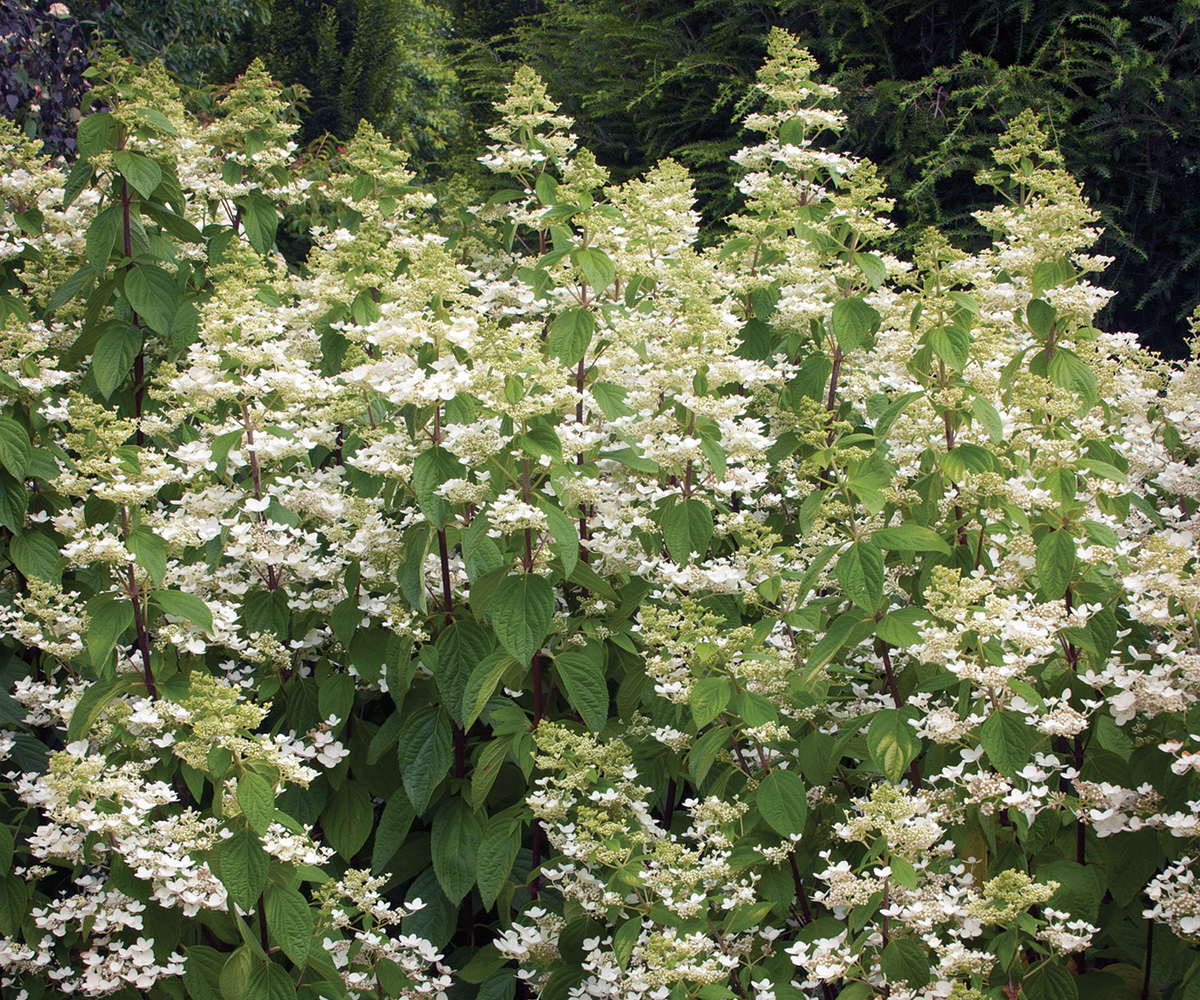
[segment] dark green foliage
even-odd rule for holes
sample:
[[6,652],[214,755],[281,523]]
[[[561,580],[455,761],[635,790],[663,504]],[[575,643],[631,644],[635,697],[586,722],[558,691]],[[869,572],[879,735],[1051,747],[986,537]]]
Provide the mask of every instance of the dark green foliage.
[[986,167],[997,138],[1020,111],[1032,107],[1044,117],[1066,161],[1104,217],[1105,233],[1098,250],[1116,258],[1104,281],[1119,292],[1107,323],[1140,332],[1144,343],[1172,354],[1184,353],[1182,320],[1200,297],[1200,253],[1192,249],[1200,217],[1196,153],[1200,140],[1200,16],[1188,2],[1069,0],[1063,3],[926,0],[820,0],[810,5],[791,0],[543,0],[481,5],[461,0],[453,7],[460,65],[477,120],[487,120],[486,109],[516,61],[533,64],[577,123],[576,132],[620,181],[666,155],[691,167],[708,224],[715,227],[736,205],[727,156],[740,145],[740,117],[754,101],[753,78],[772,24],[798,34],[823,66],[827,80],[845,90],[851,118],[842,144],[877,161],[896,197],[901,243],[928,225],[939,225],[961,244],[980,245],[987,237],[970,216],[992,196],[974,183],[975,172]]
[[311,93],[300,139],[309,142],[327,134],[348,140],[362,118],[427,161],[453,141],[461,128],[455,78],[443,51],[443,38],[448,31],[444,11],[424,0],[267,0],[270,20],[254,24],[239,42],[239,57],[244,64],[261,55],[271,73],[283,82],[300,84]]

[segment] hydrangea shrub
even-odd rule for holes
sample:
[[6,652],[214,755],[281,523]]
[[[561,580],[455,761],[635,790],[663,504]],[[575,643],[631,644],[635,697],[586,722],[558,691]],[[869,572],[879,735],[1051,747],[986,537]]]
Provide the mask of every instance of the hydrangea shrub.
[[[79,129],[79,162],[64,176],[2,122],[0,274],[0,526],[4,691],[0,977],[5,994],[263,1000],[445,997],[658,1000],[1191,998],[1200,990],[1197,785],[1200,596],[1196,566],[1200,368],[1166,365],[1125,334],[1098,331],[1094,216],[1032,115],[1016,118],[981,183],[996,189],[989,250],[969,255],[930,230],[905,260],[880,252],[891,206],[872,164],[827,148],[844,118],[808,55],[777,31],[747,126],[763,138],[737,155],[747,207],[719,246],[699,247],[689,175],[673,161],[614,187],[531,71],[517,72],[484,162],[509,185],[481,205],[444,205],[411,185],[402,154],[365,126],[317,183],[295,159],[292,118],[272,82],[255,66],[202,117],[190,116],[165,72],[102,55]],[[290,271],[273,250],[282,211],[324,218],[304,269]]]

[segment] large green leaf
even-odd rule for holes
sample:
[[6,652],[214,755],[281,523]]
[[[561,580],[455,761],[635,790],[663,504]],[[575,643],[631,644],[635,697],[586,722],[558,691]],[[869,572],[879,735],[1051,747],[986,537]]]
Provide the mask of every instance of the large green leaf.
[[473,887],[476,877],[476,857],[483,835],[483,825],[462,797],[453,797],[445,801],[434,817],[431,835],[431,849],[434,871],[445,895],[453,903],[459,903]]
[[370,795],[365,785],[358,781],[346,780],[341,786],[330,794],[321,821],[322,827],[329,844],[347,861],[351,860],[365,843],[372,830],[374,814]]
[[472,620],[464,619],[455,622],[443,630],[436,640],[437,662],[435,677],[443,704],[456,723],[463,725],[464,697],[470,677],[475,667],[485,660],[492,650],[495,641],[489,632]]
[[693,498],[689,498],[675,504],[664,513],[662,527],[665,544],[672,559],[681,565],[691,561],[693,554],[702,559],[706,556],[714,531],[714,523],[711,510],[704,502]]
[[568,366],[576,365],[585,355],[590,344],[595,327],[595,316],[589,309],[571,308],[560,313],[552,323],[547,338],[547,347],[551,356],[556,357]]
[[445,711],[434,705],[427,705],[413,713],[401,733],[398,744],[398,759],[404,788],[417,815],[423,814],[436,787],[446,775],[453,760],[452,741],[452,721]]
[[756,800],[760,812],[771,828],[782,837],[787,838],[803,833],[807,814],[807,792],[803,781],[795,772],[775,768],[763,780],[759,787]]
[[871,759],[889,781],[896,783],[901,779],[920,750],[920,741],[908,721],[908,717],[901,709],[881,709],[872,719],[868,728],[867,744]]
[[876,310],[860,298],[845,298],[837,301],[832,309],[831,328],[836,341],[843,352],[848,352],[858,347],[879,327],[881,316]]
[[1036,566],[1041,590],[1048,599],[1056,600],[1064,595],[1073,578],[1076,555],[1075,541],[1067,530],[1060,529],[1048,532],[1037,545],[1036,554]]
[[497,587],[490,605],[492,627],[501,645],[520,663],[527,664],[541,647],[548,635],[553,621],[554,605],[554,588],[548,579],[534,574],[519,573],[507,576]]
[[468,678],[463,693],[461,712],[462,725],[467,729],[478,719],[505,673],[518,662],[505,651],[497,649],[475,665]]
[[936,552],[949,555],[951,551],[949,546],[941,536],[929,528],[915,524],[908,523],[876,530],[872,536],[872,542],[886,550]]
[[905,981],[909,990],[918,991],[929,984],[931,978],[928,948],[920,942],[910,938],[893,938],[884,949],[881,958],[881,968],[889,983],[895,985]]
[[275,818],[275,794],[274,783],[266,778],[252,771],[245,770],[238,779],[236,790],[236,800],[250,826],[256,833],[263,835]]
[[873,543],[856,541],[840,556],[835,567],[835,574],[839,584],[850,599],[865,611],[874,614],[882,599],[884,576],[883,552]]
[[268,928],[275,941],[291,961],[299,966],[303,965],[314,942],[313,932],[314,922],[312,910],[307,900],[298,890],[270,884],[265,892],[265,912]]
[[372,871],[377,873],[383,871],[406,839],[416,815],[405,789],[401,788],[392,793],[384,808],[375,831],[375,837],[372,854]]
[[17,421],[8,416],[0,414],[0,464],[18,480],[24,479],[32,453],[32,447],[29,434]]
[[142,198],[149,199],[157,188],[163,177],[162,169],[156,161],[141,153],[125,149],[118,149],[113,154],[113,163],[117,169]]
[[606,289],[615,279],[616,269],[612,260],[601,250],[589,248],[572,250],[570,254],[572,263],[583,271],[585,277],[594,292],[600,292]]
[[270,859],[257,835],[247,827],[237,831],[229,838],[219,841],[217,849],[218,877],[226,889],[231,901],[247,912],[253,908],[265,887],[270,864]]
[[495,816],[488,821],[477,851],[477,877],[481,900],[484,907],[489,908],[494,904],[500,889],[508,880],[521,845],[520,826],[513,818]]
[[591,647],[583,649],[573,648],[557,654],[554,659],[555,669],[571,704],[580,714],[589,730],[599,733],[608,720],[609,694],[603,668],[602,656],[597,648]]
[[465,471],[459,459],[444,448],[436,446],[418,455],[413,466],[413,485],[421,511],[439,531],[443,528],[450,504],[437,490],[448,480],[462,477]]
[[170,337],[173,321],[180,302],[175,277],[156,265],[142,264],[126,272],[124,284],[125,295],[130,305],[152,330],[164,337]]
[[275,208],[271,201],[259,194],[251,194],[238,201],[238,208],[241,225],[250,244],[258,253],[264,255],[270,252],[275,242],[278,220]]
[[1012,777],[1030,762],[1033,748],[1040,738],[1040,732],[1033,727],[1025,715],[1013,711],[1003,710],[991,713],[980,728],[980,742],[993,766],[1005,776]]
[[689,707],[697,727],[702,728],[714,720],[728,705],[733,692],[732,682],[727,677],[707,677],[699,680],[694,684],[689,696]]
[[194,595],[168,589],[153,591],[149,600],[168,614],[186,619],[202,630],[211,633],[213,629],[213,621],[211,611],[202,599]]
[[92,354],[92,371],[99,390],[106,400],[126,380],[143,345],[143,332],[137,327],[115,324],[110,326],[99,339]]
[[61,556],[59,548],[55,541],[44,532],[32,528],[23,531],[9,541],[9,557],[12,562],[24,576],[54,581],[59,575],[59,567]]

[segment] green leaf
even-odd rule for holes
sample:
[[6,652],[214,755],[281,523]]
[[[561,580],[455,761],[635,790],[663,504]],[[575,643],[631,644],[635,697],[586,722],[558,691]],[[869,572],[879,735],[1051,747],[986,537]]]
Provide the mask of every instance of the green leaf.
[[937,327],[928,331],[925,337],[925,341],[936,356],[953,371],[961,371],[965,369],[970,356],[971,337],[967,332],[957,327]]
[[403,844],[417,815],[404,788],[398,788],[389,798],[384,808],[375,831],[375,840],[373,845],[371,869],[375,874],[381,872]]
[[551,356],[559,358],[565,365],[573,366],[583,359],[591,342],[595,327],[595,316],[590,310],[581,308],[570,308],[559,314],[552,323],[547,338],[547,346]]
[[915,400],[922,397],[922,392],[910,392],[902,395],[894,400],[876,419],[874,427],[874,434],[877,440],[885,439],[896,420],[907,407]]
[[28,890],[24,878],[15,874],[0,875],[0,933],[10,938],[18,935],[28,916]]
[[541,203],[545,206],[554,206],[557,202],[558,181],[550,174],[543,171],[537,178],[535,184],[535,191]]
[[803,780],[795,772],[774,768],[759,785],[756,802],[760,812],[770,827],[782,837],[787,838],[803,833],[807,815],[807,803],[806,790]]
[[480,716],[503,676],[511,668],[517,665],[517,661],[504,650],[496,650],[475,665],[472,669],[465,686],[463,694],[461,713],[463,727],[468,730]]
[[92,353],[92,370],[98,388],[106,401],[125,380],[132,368],[135,360],[142,348],[143,340],[142,331],[136,327],[113,323],[100,337]]
[[59,566],[61,557],[58,545],[46,534],[35,529],[28,529],[13,537],[9,543],[9,557],[12,562],[24,576],[47,580],[55,580],[59,575]]
[[435,789],[448,772],[452,761],[452,723],[450,717],[437,706],[428,705],[413,713],[399,738],[398,757],[404,788],[417,815],[423,814]]
[[270,961],[255,962],[252,966],[240,1000],[296,1000],[296,989],[291,977],[282,966]]
[[917,886],[917,873],[912,864],[898,855],[893,855],[889,862],[892,879],[897,883],[907,888],[915,890]]
[[221,970],[219,980],[220,993],[223,1000],[243,1000],[246,986],[255,958],[248,944],[244,944],[229,954]]
[[192,1000],[223,1000],[219,984],[221,971],[226,961],[226,955],[211,947],[200,945],[187,946],[183,977],[183,983]]
[[93,267],[97,275],[103,275],[105,268],[108,266],[121,224],[118,206],[112,205],[95,216],[88,228],[85,239],[86,254],[88,261]]
[[488,657],[492,650],[494,641],[490,633],[472,620],[464,619],[453,623],[443,630],[436,640],[437,664],[434,674],[443,704],[456,723],[463,725],[464,698],[468,682],[474,668]]
[[[761,901],[738,906],[731,912],[722,929],[723,934],[739,934],[763,923],[773,909],[775,904],[769,901]],[[736,999],[738,995],[731,991],[727,991],[721,996],[726,996]],[[703,987],[698,996],[703,997],[711,995],[705,993]],[[709,984],[709,988],[717,984]]]
[[253,249],[263,256],[269,253],[274,245],[278,223],[278,217],[272,202],[260,194],[251,194],[237,201],[242,228]]
[[370,795],[365,785],[355,780],[346,780],[339,788],[330,794],[321,818],[321,825],[328,843],[343,858],[350,862],[364,844],[372,831],[374,814]]
[[715,531],[712,513],[708,506],[701,500],[689,498],[673,505],[664,513],[662,525],[664,539],[668,552],[677,564],[683,565],[690,561],[693,553],[703,560]]
[[150,602],[168,614],[186,619],[201,630],[211,634],[213,630],[212,613],[203,600],[194,595],[172,590],[156,590],[150,596]]
[[895,986],[904,980],[910,990],[919,991],[931,982],[930,967],[927,948],[916,940],[905,938],[893,938],[884,949],[881,958],[881,968],[889,983]]
[[1051,961],[1033,975],[1028,977],[1021,982],[1021,1000],[1078,1000],[1079,993],[1076,981],[1069,971],[1056,962]]
[[1054,909],[1071,913],[1074,918],[1096,923],[1104,891],[1093,866],[1082,865],[1071,859],[1058,859],[1039,866],[1036,872],[1036,881],[1043,884],[1056,881],[1060,886],[1046,904]]
[[615,266],[606,253],[597,249],[576,249],[570,252],[570,257],[573,264],[582,270],[588,283],[596,293],[602,292],[615,280],[616,270]]
[[600,733],[608,719],[609,695],[599,651],[589,647],[584,649],[572,648],[557,654],[554,659],[555,669],[571,704],[581,715],[585,724],[592,732]]
[[243,626],[247,634],[273,634],[282,641],[286,641],[290,632],[291,616],[290,607],[286,590],[281,587],[275,590],[270,590],[261,587],[249,591],[244,596],[241,616]]
[[943,470],[948,477],[957,480],[962,478],[968,473],[982,473],[992,471],[994,464],[992,453],[982,446],[964,443],[958,445],[942,456],[941,462]]
[[1033,748],[1041,737],[1039,731],[1032,727],[1024,714],[1003,710],[991,714],[980,728],[980,742],[993,766],[1006,777],[1013,777],[1030,762]]
[[139,526],[130,532],[126,540],[126,547],[134,555],[137,562],[147,573],[156,586],[161,586],[166,569],[167,559],[165,541],[145,526]]
[[142,681],[137,675],[125,674],[111,680],[102,680],[88,684],[73,710],[71,720],[67,730],[67,742],[73,742],[87,737],[93,725],[97,721],[112,702],[122,695],[134,690]]
[[950,555],[951,551],[950,547],[941,536],[929,528],[915,524],[908,523],[901,525],[879,529],[872,535],[872,542],[886,550],[933,552]]
[[85,116],[78,122],[76,139],[79,155],[85,159],[90,159],[99,153],[115,148],[119,139],[119,132],[116,118],[109,112],[101,112]]
[[442,447],[436,446],[416,456],[413,469],[413,485],[420,509],[437,530],[442,530],[451,504],[436,491],[448,480],[462,477],[465,470],[459,459]]
[[890,782],[898,784],[920,751],[920,741],[908,720],[908,716],[898,708],[879,710],[871,720],[867,736],[867,747],[872,761]]
[[270,859],[257,835],[251,829],[245,828],[236,831],[231,837],[218,842],[216,857],[218,866],[217,875],[226,889],[230,899],[245,912],[251,911],[265,887],[270,865]]
[[141,264],[126,273],[124,283],[124,293],[130,305],[152,330],[164,337],[170,337],[172,325],[178,306],[178,292],[174,276],[158,266],[147,264]]
[[1095,373],[1087,363],[1072,351],[1062,348],[1056,348],[1048,364],[1047,375],[1054,384],[1077,394],[1088,408],[1094,404],[1099,397]]
[[905,648],[918,644],[921,638],[916,624],[930,617],[924,610],[916,606],[890,609],[876,625],[876,634],[880,639],[892,646]]
[[482,905],[486,910],[493,906],[501,888],[508,880],[521,845],[520,826],[514,819],[494,816],[488,822],[479,845],[477,856],[477,875]]
[[30,493],[21,480],[10,475],[6,472],[0,471],[0,524],[16,535],[23,530],[30,497]]
[[541,647],[548,635],[553,621],[554,603],[554,587],[546,578],[532,574],[519,573],[510,575],[500,582],[491,601],[490,610],[493,629],[502,646],[520,663],[527,664]]
[[568,577],[574,572],[579,560],[580,537],[574,521],[551,501],[547,498],[538,496],[538,505],[545,515],[552,539],[552,548],[563,563],[564,575]]
[[867,612],[874,613],[882,600],[884,577],[883,551],[870,542],[853,542],[839,558],[835,567],[835,574],[839,584],[848,597],[857,605]]
[[113,153],[113,162],[115,167],[136,191],[145,199],[150,199],[162,180],[162,170],[158,163],[146,155],[129,150],[119,149]]
[[275,817],[275,790],[273,784],[266,778],[252,771],[245,770],[238,779],[236,791],[236,800],[251,828],[260,835],[264,834]]
[[811,649],[806,665],[806,676],[814,676],[823,667],[830,662],[843,647],[853,641],[860,641],[870,635],[874,626],[874,622],[864,618],[861,611],[849,610],[830,622],[824,634]]
[[7,415],[0,414],[0,464],[18,480],[24,479],[32,454],[32,447],[29,434],[21,424]]
[[990,441],[994,444],[1001,444],[1004,440],[1004,431],[1002,419],[993,404],[983,396],[977,395],[971,399],[971,409],[973,416],[986,428]]
[[477,854],[483,835],[483,825],[462,797],[454,797],[445,801],[434,817],[431,834],[431,851],[434,871],[445,895],[452,903],[459,904],[475,884]]
[[298,966],[304,965],[314,940],[314,921],[311,908],[302,893],[295,889],[272,884],[267,889],[265,895],[265,912],[268,928],[272,937],[288,958]]
[[1075,541],[1067,530],[1054,530],[1047,533],[1036,546],[1036,565],[1041,592],[1050,600],[1056,600],[1062,597],[1072,581],[1076,556]]
[[689,698],[689,706],[697,727],[702,728],[714,720],[728,705],[733,693],[732,681],[724,677],[707,677],[699,680],[693,685]]
[[859,347],[881,324],[881,315],[861,298],[845,298],[837,301],[832,309],[831,328],[838,345],[844,353]]
[[886,266],[880,257],[871,253],[855,252],[853,256],[854,262],[861,270],[873,289],[878,289],[887,279]]
[[1026,307],[1026,315],[1030,328],[1041,337],[1046,338],[1049,334],[1057,316],[1056,309],[1047,302],[1041,299],[1032,299]]
[[513,744],[515,738],[511,735],[495,736],[483,746],[471,776],[471,786],[470,795],[472,808],[478,810],[483,807]]

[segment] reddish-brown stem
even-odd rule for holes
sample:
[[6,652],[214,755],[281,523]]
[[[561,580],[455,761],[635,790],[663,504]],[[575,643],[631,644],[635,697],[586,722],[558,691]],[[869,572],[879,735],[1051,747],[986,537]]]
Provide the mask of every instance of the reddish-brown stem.
[[805,923],[811,923],[813,919],[807,896],[795,857],[794,852],[789,852],[788,858],[793,876],[797,898],[800,903],[802,915]]

